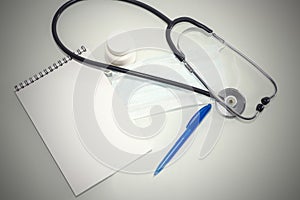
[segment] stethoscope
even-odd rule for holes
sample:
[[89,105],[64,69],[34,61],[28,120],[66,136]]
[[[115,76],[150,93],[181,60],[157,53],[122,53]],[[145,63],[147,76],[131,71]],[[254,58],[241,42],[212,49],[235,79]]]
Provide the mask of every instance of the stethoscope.
[[[83,57],[79,54],[75,54],[62,43],[57,34],[57,25],[60,15],[69,7],[74,4],[84,0],[70,0],[60,7],[54,15],[52,23],[52,32],[54,40],[61,50],[72,58],[77,61],[93,67],[114,71],[153,81],[155,81],[198,93],[214,99],[233,116],[243,120],[253,120],[259,115],[275,96],[277,92],[277,85],[270,75],[269,75],[253,61],[237,49],[232,46],[206,26],[199,22],[189,17],[180,17],[172,20],[154,8],[144,3],[134,0],[117,0],[133,4],[147,10],[157,16],[167,24],[165,35],[168,44],[173,53],[176,57],[187,69],[187,70],[197,78],[207,90],[205,90],[182,83],[152,75],[112,65],[100,62]],[[237,109],[226,102],[227,97],[233,92],[238,96],[242,96],[235,88],[228,88],[218,94],[204,81],[187,61],[185,55],[178,46],[175,45],[171,38],[171,34],[173,27],[180,23],[189,23],[204,31],[208,37],[212,37],[236,53],[248,62],[253,67],[261,73],[264,77],[270,81],[274,88],[274,91],[272,95],[263,97],[257,105],[254,113],[249,116],[244,116],[242,115],[245,102],[241,101],[242,105],[238,105],[241,109]]]

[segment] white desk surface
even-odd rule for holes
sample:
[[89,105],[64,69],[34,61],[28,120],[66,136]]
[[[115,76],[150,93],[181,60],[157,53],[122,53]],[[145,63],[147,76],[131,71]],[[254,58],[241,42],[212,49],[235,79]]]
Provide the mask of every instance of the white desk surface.
[[[226,199],[260,199],[267,200],[300,199],[300,170],[299,98],[300,70],[299,66],[300,26],[298,19],[300,4],[296,1],[273,1],[269,0],[242,1],[234,0],[222,1],[194,0],[182,1],[178,0],[166,1],[143,0],[173,18],[180,16],[192,16],[210,27],[252,58],[274,77],[279,87],[278,95],[271,105],[258,120],[251,124],[237,123],[226,125],[221,139],[211,155],[203,161],[197,160],[198,149],[196,142],[185,156],[158,177],[153,179],[152,175],[138,175],[118,174],[83,194],[78,199],[201,199],[209,200]],[[44,199],[76,199],[13,92],[13,86],[62,57],[60,52],[53,40],[50,31],[51,19],[57,8],[66,1],[61,0],[49,1],[20,0],[2,2],[0,10],[1,44],[0,53],[1,58],[0,77],[1,102],[0,107],[1,118],[0,123],[0,199]],[[140,27],[164,27],[165,25],[156,18],[138,8],[116,2],[94,0],[81,5],[83,10],[91,9],[91,13],[80,13],[81,6],[74,7],[74,13],[68,11],[61,23],[62,30],[61,35],[68,45],[74,49],[83,44],[88,46],[101,41],[107,30],[118,24],[117,29]],[[80,17],[90,17],[89,23],[71,24],[72,20]],[[101,9],[102,4],[106,9]]]

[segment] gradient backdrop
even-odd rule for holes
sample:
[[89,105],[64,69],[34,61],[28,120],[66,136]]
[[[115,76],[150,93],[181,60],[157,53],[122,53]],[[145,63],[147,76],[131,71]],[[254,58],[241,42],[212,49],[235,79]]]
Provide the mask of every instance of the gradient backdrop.
[[[196,142],[185,156],[158,177],[154,178],[150,175],[138,175],[118,174],[76,198],[81,200],[96,199],[142,199],[235,200],[296,200],[300,199],[300,164],[299,101],[300,69],[299,65],[300,51],[300,22],[299,1],[257,0],[250,1],[242,0],[217,0],[213,1],[205,0],[167,0],[163,1],[143,0],[160,10],[171,18],[184,15],[191,16],[206,24],[257,62],[278,82],[279,93],[271,105],[256,122],[250,124],[229,122],[225,125],[222,138],[210,156],[202,161],[197,159],[199,149]],[[51,36],[50,29],[51,18],[58,7],[66,1],[60,0],[3,0],[0,9],[0,91],[0,179],[0,199],[31,200],[76,199],[13,92],[13,86],[62,57]],[[61,21],[60,32],[67,45],[74,49],[83,44],[90,46],[103,41],[108,33],[116,28],[122,30],[145,27],[165,27],[161,21],[149,14],[137,8],[116,2],[93,0],[74,8],[73,12],[66,13]]]

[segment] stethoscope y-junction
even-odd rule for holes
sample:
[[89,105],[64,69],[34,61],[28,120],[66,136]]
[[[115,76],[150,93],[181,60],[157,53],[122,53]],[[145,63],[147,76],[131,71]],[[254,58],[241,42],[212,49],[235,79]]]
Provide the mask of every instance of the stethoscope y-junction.
[[[263,111],[266,105],[270,103],[271,99],[274,98],[277,92],[277,86],[274,80],[260,67],[248,57],[232,46],[206,26],[192,18],[188,17],[180,17],[172,20],[154,8],[144,3],[134,0],[116,0],[133,4],[151,12],[165,22],[167,26],[165,33],[166,39],[170,48],[176,57],[189,71],[192,74],[198,79],[207,90],[205,90],[192,86],[175,81],[132,70],[117,66],[100,62],[83,57],[79,54],[74,53],[64,45],[58,36],[57,29],[57,25],[60,15],[69,7],[74,4],[84,0],[70,0],[60,7],[55,14],[52,23],[52,33],[55,41],[62,51],[75,60],[95,68],[105,69],[114,71],[162,83],[192,91],[212,98],[219,104],[228,111],[231,115],[243,120],[252,120],[256,118],[259,113]],[[255,111],[252,115],[246,116],[242,115],[245,105],[245,101],[242,95],[239,91],[233,88],[227,88],[218,93],[215,92],[199,75],[188,62],[185,55],[178,46],[175,45],[171,38],[171,33],[174,26],[181,23],[189,23],[202,30],[206,33],[207,37],[212,37],[227,47],[247,61],[250,65],[252,67],[262,74],[264,77],[270,81],[274,88],[273,94],[263,97],[257,105]],[[235,99],[239,99],[238,103],[233,106],[231,104]]]

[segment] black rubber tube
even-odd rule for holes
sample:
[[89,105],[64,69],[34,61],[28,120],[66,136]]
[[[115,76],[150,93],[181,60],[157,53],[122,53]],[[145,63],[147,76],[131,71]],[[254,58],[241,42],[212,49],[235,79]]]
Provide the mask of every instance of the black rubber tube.
[[[75,60],[79,62],[99,68],[104,69],[106,69],[126,74],[141,78],[166,84],[187,90],[204,95],[208,97],[210,97],[210,93],[208,91],[195,87],[185,84],[171,80],[151,75],[136,71],[123,68],[92,60],[89,59],[76,54],[65,46],[59,38],[57,31],[57,27],[58,21],[61,15],[65,10],[71,6],[76,3],[85,0],[70,0],[64,4],[58,9],[53,18],[52,23],[52,34],[55,41],[59,48],[65,53],[71,57]],[[147,8],[145,8],[154,14],[161,13],[147,5],[137,1],[123,0],[119,0],[117,1],[122,1],[130,3],[135,2],[133,3],[144,8],[143,6],[147,6]],[[168,21],[169,19],[162,14],[160,14],[160,18],[161,17]]]

